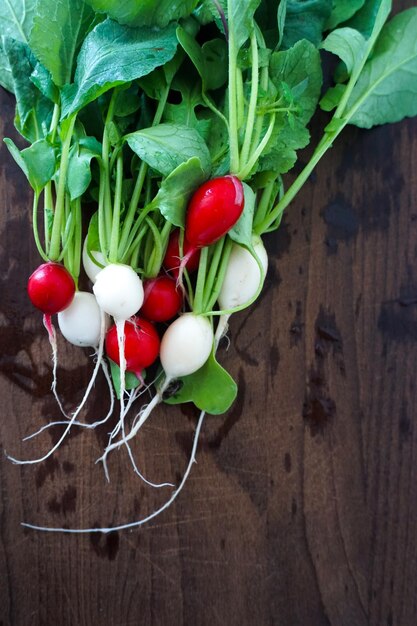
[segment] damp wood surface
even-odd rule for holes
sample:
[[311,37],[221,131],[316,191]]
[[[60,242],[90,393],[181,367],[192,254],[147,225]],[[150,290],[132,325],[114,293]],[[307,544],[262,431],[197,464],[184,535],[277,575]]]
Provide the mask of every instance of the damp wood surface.
[[[109,464],[111,483],[106,485],[101,467],[94,464],[107,440],[106,429],[80,433],[77,428],[54,456],[40,466],[16,467],[5,459],[3,450],[25,459],[41,455],[59,437],[58,428],[24,444],[22,438],[59,415],[51,395],[51,356],[40,315],[29,306],[25,281],[39,262],[30,231],[31,196],[24,179],[2,143],[0,150],[1,275],[0,332],[0,626],[50,625],[71,626],[185,625],[268,626],[415,626],[417,622],[417,341],[417,120],[367,131],[348,128],[292,205],[279,232],[266,238],[271,262],[264,292],[255,306],[231,318],[229,351],[221,347],[219,358],[239,382],[239,398],[227,415],[206,418],[192,475],[174,506],[142,529],[105,535],[69,535],[40,533],[22,529],[21,521],[57,526],[108,526],[145,517],[169,496],[170,490],[145,488],[131,470],[126,453],[114,453]],[[187,464],[198,412],[187,406],[159,408],[132,447],[140,467],[150,480],[178,482]],[[68,409],[80,400],[93,365],[87,352],[60,344],[59,390]],[[0,90],[0,136],[14,136],[12,97]],[[85,417],[90,422],[105,414],[108,401],[104,381],[100,379]],[[312,129],[316,138],[325,118],[319,117]]]

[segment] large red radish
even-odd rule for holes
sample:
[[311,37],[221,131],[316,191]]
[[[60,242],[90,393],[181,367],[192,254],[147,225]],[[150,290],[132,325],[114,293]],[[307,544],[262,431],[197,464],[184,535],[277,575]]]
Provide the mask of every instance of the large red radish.
[[194,248],[199,248],[213,244],[226,234],[236,223],[241,215],[244,207],[244,192],[242,183],[236,176],[228,175],[216,178],[207,181],[197,189],[191,199],[187,209],[185,232],[186,241]]

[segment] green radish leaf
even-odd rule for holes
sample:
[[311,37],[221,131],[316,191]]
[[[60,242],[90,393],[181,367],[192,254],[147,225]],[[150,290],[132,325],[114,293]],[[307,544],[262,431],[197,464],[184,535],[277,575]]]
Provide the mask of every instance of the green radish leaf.
[[130,26],[153,26],[164,27],[171,21],[180,19],[191,14],[199,0],[107,0],[87,0],[87,3],[97,12],[107,13],[110,17],[122,24],[126,24]]
[[254,16],[255,12],[261,3],[261,0],[228,0],[228,5],[230,9],[228,16],[229,33],[233,34],[236,47],[237,52],[249,38],[254,28]]
[[101,249],[99,236],[98,219],[98,212],[95,212],[90,219],[87,236],[87,249],[90,253],[93,252],[100,251]]
[[[345,25],[361,32],[365,38],[369,38],[374,31],[376,26],[378,27],[377,20],[380,21],[382,18],[382,23],[384,23],[390,13],[392,2],[385,0],[366,0],[361,10],[356,13],[351,20],[348,21]],[[380,12],[380,8],[383,8],[383,12],[381,16]]]
[[212,40],[205,42],[201,48],[206,70],[206,73],[204,85],[206,90],[213,90],[221,88],[227,81],[228,77],[228,50],[226,41],[223,39],[212,39]]
[[178,227],[184,227],[185,221],[185,214],[188,203],[192,194],[207,178],[206,172],[202,169],[200,158],[196,157],[192,158],[181,164],[175,169],[162,181],[161,186],[155,199],[155,204],[159,207],[160,211],[167,221]]
[[[116,396],[119,401],[120,399],[120,367],[116,363],[109,359],[111,375]],[[134,373],[127,371],[125,373],[125,387],[127,391],[137,388],[141,382]]]
[[250,186],[245,183],[243,183],[245,203],[244,204],[244,209],[238,221],[228,233],[229,237],[235,242],[248,247],[252,247],[252,239],[253,223],[256,199],[256,195]]
[[338,84],[333,87],[329,88],[328,90],[320,101],[320,106],[323,111],[329,112],[335,109],[339,104],[346,90],[346,85]]
[[279,3],[277,13],[277,20],[278,32],[279,36],[277,45],[275,46],[278,51],[281,47],[284,35],[285,23],[286,19],[287,7],[287,0],[281,0]]
[[29,174],[27,166],[25,161],[21,155],[21,151],[10,138],[5,138],[3,140],[12,156],[17,164],[23,172],[27,178],[29,178]]
[[182,101],[178,104],[166,103],[163,117],[165,123],[176,125],[179,124],[194,128],[207,143],[210,138],[212,123],[212,119],[205,109],[206,118],[202,119],[198,118],[196,114],[196,108],[203,104],[200,81],[196,80],[186,80],[183,76],[179,75],[175,80],[172,89],[179,92]]
[[309,122],[316,109],[322,85],[322,73],[320,55],[317,49],[307,40],[298,41],[292,48],[285,51],[274,52],[271,57],[270,70],[271,79],[277,88],[282,89],[284,85],[289,88],[299,108],[298,117],[305,125]]
[[331,30],[340,24],[348,20],[360,9],[364,6],[366,0],[333,0],[333,7],[332,12],[326,25],[326,30]]
[[332,0],[287,0],[284,33],[281,47],[285,49],[290,48],[300,40],[305,39],[318,46],[322,39],[322,34],[325,29],[326,23],[330,17],[333,4]]
[[[217,4],[212,0],[202,0],[198,3],[197,7],[193,13],[193,17],[197,19],[200,24],[205,25],[214,22],[224,37],[225,35],[225,26],[227,19],[227,0],[217,0]],[[221,17],[218,6],[223,14]]]
[[189,402],[193,402],[198,409],[206,411],[209,414],[218,415],[227,411],[233,403],[237,394],[237,386],[234,380],[222,366],[217,362],[213,353],[212,353],[206,363],[197,372],[179,379],[182,384],[182,388],[164,401],[169,404],[180,404]]
[[54,149],[46,139],[40,139],[27,148],[21,151],[17,148],[11,139],[4,139],[5,142],[15,160],[25,174],[34,191],[39,194],[45,186],[52,178],[55,172],[56,164],[56,157]]
[[82,0],[37,0],[36,11],[30,36],[29,46],[39,60],[51,74],[53,82],[60,87],[71,82],[74,64],[77,55],[83,41],[94,21],[95,15],[91,8]]
[[157,67],[162,65],[168,61],[174,56],[177,45],[174,25],[161,30],[145,28],[129,28],[108,19],[94,28],[86,37],[80,51],[78,58],[74,84],[65,86],[62,93],[63,107],[63,117],[69,116],[88,104],[113,87],[139,78],[148,74]]
[[322,75],[320,54],[313,44],[306,40],[298,41],[292,48],[285,51],[274,52],[271,57],[270,73],[271,79],[277,89],[278,95],[278,102],[288,107],[288,112],[277,113],[274,129],[271,138],[264,151],[259,164],[260,170],[270,170],[276,173],[285,173],[291,169],[297,160],[296,151],[307,146],[311,137],[306,127],[316,109],[320,94],[322,82]]
[[226,41],[217,39],[206,42],[201,48],[192,35],[180,26],[177,29],[177,37],[180,44],[193,63],[202,81],[202,91],[205,92],[209,90],[220,88],[226,81],[228,76],[227,71],[228,64],[227,59],[228,54]]
[[370,128],[376,125],[400,121],[405,117],[417,116],[417,8],[412,8],[397,15],[388,23],[383,28],[378,38],[371,57],[365,65],[348,101],[346,115],[349,119],[349,123],[364,128]]
[[88,188],[91,182],[92,177],[91,172],[91,162],[93,158],[101,159],[101,145],[94,137],[85,137],[71,147],[69,159],[67,178],[67,188],[72,200],[82,196]]
[[30,77],[31,81],[44,96],[56,104],[59,102],[59,91],[55,84],[53,83],[52,78],[50,73],[42,64],[38,62],[35,67]]
[[3,39],[4,46],[4,50],[9,60],[12,73],[13,89],[16,97],[17,109],[15,123],[18,131],[30,142],[34,142],[48,134],[50,121],[52,116],[52,103],[42,95],[30,79],[35,63],[35,58],[31,53],[27,44],[5,36]]
[[141,105],[141,102],[138,93],[138,87],[136,83],[130,85],[127,83],[125,89],[119,88],[116,97],[114,107],[114,115],[117,117],[127,117],[138,111]]
[[360,64],[364,57],[366,49],[366,40],[360,32],[351,28],[346,27],[337,29],[328,35],[321,45],[322,48],[339,57],[345,63],[349,76]]
[[[0,0],[0,31],[1,35],[28,44],[29,35],[31,30],[35,11],[36,0]],[[4,49],[3,36],[0,40],[0,85],[4,87],[8,90],[14,92],[14,84],[9,59]]]
[[201,166],[207,178],[210,172],[211,164],[210,153],[203,139],[196,130],[185,125],[161,124],[129,134],[125,138],[131,149],[152,168],[164,176],[168,176],[172,172],[182,163],[193,157],[198,157],[201,162]]
[[139,79],[138,82],[140,86],[148,97],[157,100],[163,99],[167,86],[167,81],[163,66],[154,70],[149,74]]

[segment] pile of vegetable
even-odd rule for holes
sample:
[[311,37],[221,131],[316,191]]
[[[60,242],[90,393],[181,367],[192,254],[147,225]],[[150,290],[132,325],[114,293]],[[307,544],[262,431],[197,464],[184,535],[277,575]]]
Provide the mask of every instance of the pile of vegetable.
[[[238,392],[236,383],[216,359],[216,351],[231,315],[251,305],[261,292],[269,261],[261,237],[279,227],[284,212],[321,159],[348,123],[367,128],[417,114],[417,7],[390,18],[390,0],[185,0],[181,2],[161,0],[0,0],[0,84],[16,95],[15,127],[29,145],[21,150],[9,138],[4,141],[33,189],[32,225],[41,264],[28,279],[28,295],[42,313],[53,354],[53,390],[63,416],[31,436],[60,424],[65,426],[58,441],[42,458],[27,460],[11,459],[16,463],[39,463],[53,453],[73,428],[93,428],[104,423],[111,425],[108,443],[101,458],[107,476],[108,454],[126,447],[135,472],[150,485],[138,468],[129,444],[159,403],[193,403],[201,410],[187,472],[164,506],[147,518],[114,528],[137,527],[169,506],[181,490],[193,464],[204,415],[227,412]],[[77,346],[95,350],[91,378],[81,402],[68,416],[58,395],[56,323],[65,339]],[[328,123],[308,162],[288,187],[283,177],[297,164],[297,151],[310,144],[309,123],[318,107],[329,113]],[[109,412],[92,425],[80,419],[101,368],[109,384]],[[47,529],[69,532],[110,531],[101,529]],[[91,289],[85,292],[78,287],[88,278]]]

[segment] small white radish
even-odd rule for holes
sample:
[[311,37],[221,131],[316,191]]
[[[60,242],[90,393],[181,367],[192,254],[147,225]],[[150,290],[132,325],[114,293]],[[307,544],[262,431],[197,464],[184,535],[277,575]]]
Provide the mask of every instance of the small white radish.
[[122,264],[109,264],[97,274],[93,290],[100,308],[117,320],[127,320],[136,313],[142,305],[144,297],[144,293],[141,279],[130,266]]
[[[251,300],[256,294],[264,277],[261,273],[257,260],[246,248],[234,243],[232,249],[222,287],[218,298],[218,302],[221,310],[229,310],[242,305]],[[254,237],[252,242],[254,250],[260,261],[265,275],[268,267],[268,259],[266,251],[262,241],[260,237]]]
[[97,347],[100,340],[101,318],[101,313],[100,308],[94,295],[88,292],[77,291],[71,304],[68,308],[58,314],[58,322],[61,332],[65,339],[74,345],[81,347]]
[[[117,333],[120,373],[120,408],[119,423],[122,433],[122,442],[126,441],[124,426],[124,422],[126,414],[124,397],[126,389],[125,378],[126,368],[125,345],[125,322],[141,308],[144,298],[144,292],[142,282],[136,272],[128,265],[111,263],[98,273],[93,288],[100,309],[114,317]],[[106,475],[108,479],[107,468],[105,462],[107,451],[112,447],[109,441],[103,461]],[[114,436],[110,435],[110,441]]]
[[97,264],[93,261],[88,253],[87,246],[87,236],[84,241],[83,249],[82,254],[82,261],[85,272],[88,277],[92,283],[96,283],[95,282],[97,275],[103,268],[106,264],[103,254],[99,251],[91,251],[91,256],[99,263]]
[[163,399],[163,395],[171,382],[178,377],[189,375],[201,368],[209,357],[213,346],[214,337],[211,324],[207,317],[186,312],[169,326],[162,339],[160,353],[160,359],[166,375],[165,380],[152,400],[148,405],[144,406],[135,419],[128,435],[122,434],[121,439],[108,445],[101,459],[107,475],[106,459],[109,453],[125,444],[137,434],[154,409]]
[[213,347],[213,332],[212,327],[207,317],[190,313],[186,313],[175,320],[168,328],[164,335],[161,343],[160,356],[161,363],[168,378],[173,379],[183,376],[189,375],[201,368],[207,360]]

